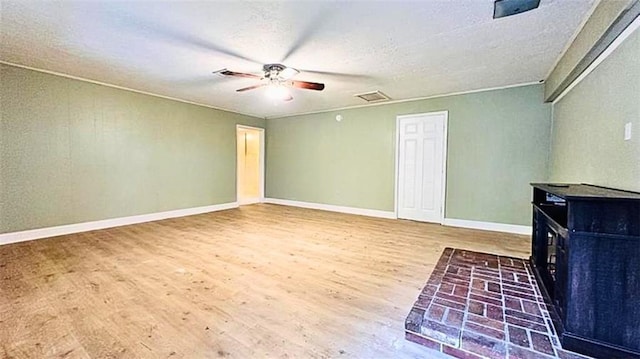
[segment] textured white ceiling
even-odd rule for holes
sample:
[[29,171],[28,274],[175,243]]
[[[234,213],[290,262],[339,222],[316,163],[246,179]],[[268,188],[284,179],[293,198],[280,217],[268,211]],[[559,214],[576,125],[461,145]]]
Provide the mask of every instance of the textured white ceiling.
[[[380,89],[394,100],[420,97],[538,81],[544,78],[596,0],[542,0],[539,9],[502,19],[492,20],[493,0],[340,2],[315,1],[283,2],[114,2],[73,2],[3,1],[1,5],[1,41],[0,59],[6,61],[263,117],[271,117],[364,104],[354,94]],[[303,71],[294,79],[326,83],[326,89],[321,92],[293,89],[294,101],[277,103],[267,99],[263,89],[241,93],[234,90],[255,84],[253,79],[230,78],[212,74],[216,69],[227,68],[234,71],[259,73],[263,63],[280,62]]]

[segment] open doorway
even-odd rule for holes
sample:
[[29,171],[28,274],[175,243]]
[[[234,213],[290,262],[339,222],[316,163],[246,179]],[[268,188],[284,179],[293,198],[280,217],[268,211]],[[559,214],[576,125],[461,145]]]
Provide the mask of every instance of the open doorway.
[[246,126],[237,125],[236,131],[237,135],[237,198],[239,205],[243,205],[262,202],[264,195],[264,129]]

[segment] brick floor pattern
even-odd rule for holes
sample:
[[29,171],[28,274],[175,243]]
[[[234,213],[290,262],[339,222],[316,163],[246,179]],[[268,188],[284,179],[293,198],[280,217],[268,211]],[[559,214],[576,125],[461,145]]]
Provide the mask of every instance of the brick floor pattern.
[[547,359],[551,358],[572,359],[583,359],[587,357],[562,349],[551,322],[550,316],[527,260],[451,248],[446,248],[425,286],[407,317],[405,324],[405,335],[406,339],[457,358],[466,359]]

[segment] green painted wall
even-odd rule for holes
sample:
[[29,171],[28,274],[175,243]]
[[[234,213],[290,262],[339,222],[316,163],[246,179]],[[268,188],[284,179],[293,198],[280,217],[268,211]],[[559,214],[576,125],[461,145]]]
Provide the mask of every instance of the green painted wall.
[[[543,103],[543,85],[530,85],[521,87],[415,101],[267,120],[267,175],[266,197],[380,210],[393,211],[394,203],[396,116],[445,110],[449,110],[449,124],[446,209],[446,217],[461,219],[525,225],[529,225],[531,216],[529,182],[546,180],[548,172],[548,159],[550,120],[550,105]],[[334,119],[340,113],[344,118],[340,123]]]
[[231,202],[235,201],[235,127],[237,123],[264,127],[264,120],[37,72],[0,64],[0,233],[156,212]]
[[[640,191],[640,31],[637,30],[628,38],[590,74],[564,97],[554,105],[553,131],[551,153],[550,180],[561,182],[580,182],[629,190]],[[624,141],[624,124],[628,122],[632,122],[633,136],[631,140]]]

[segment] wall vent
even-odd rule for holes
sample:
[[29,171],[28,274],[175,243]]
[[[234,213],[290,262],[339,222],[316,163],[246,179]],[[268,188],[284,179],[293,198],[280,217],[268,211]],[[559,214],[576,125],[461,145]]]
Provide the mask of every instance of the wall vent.
[[390,97],[379,91],[372,91],[374,92],[370,92],[359,94],[353,96],[358,97],[368,102],[377,102],[386,101],[390,100]]

